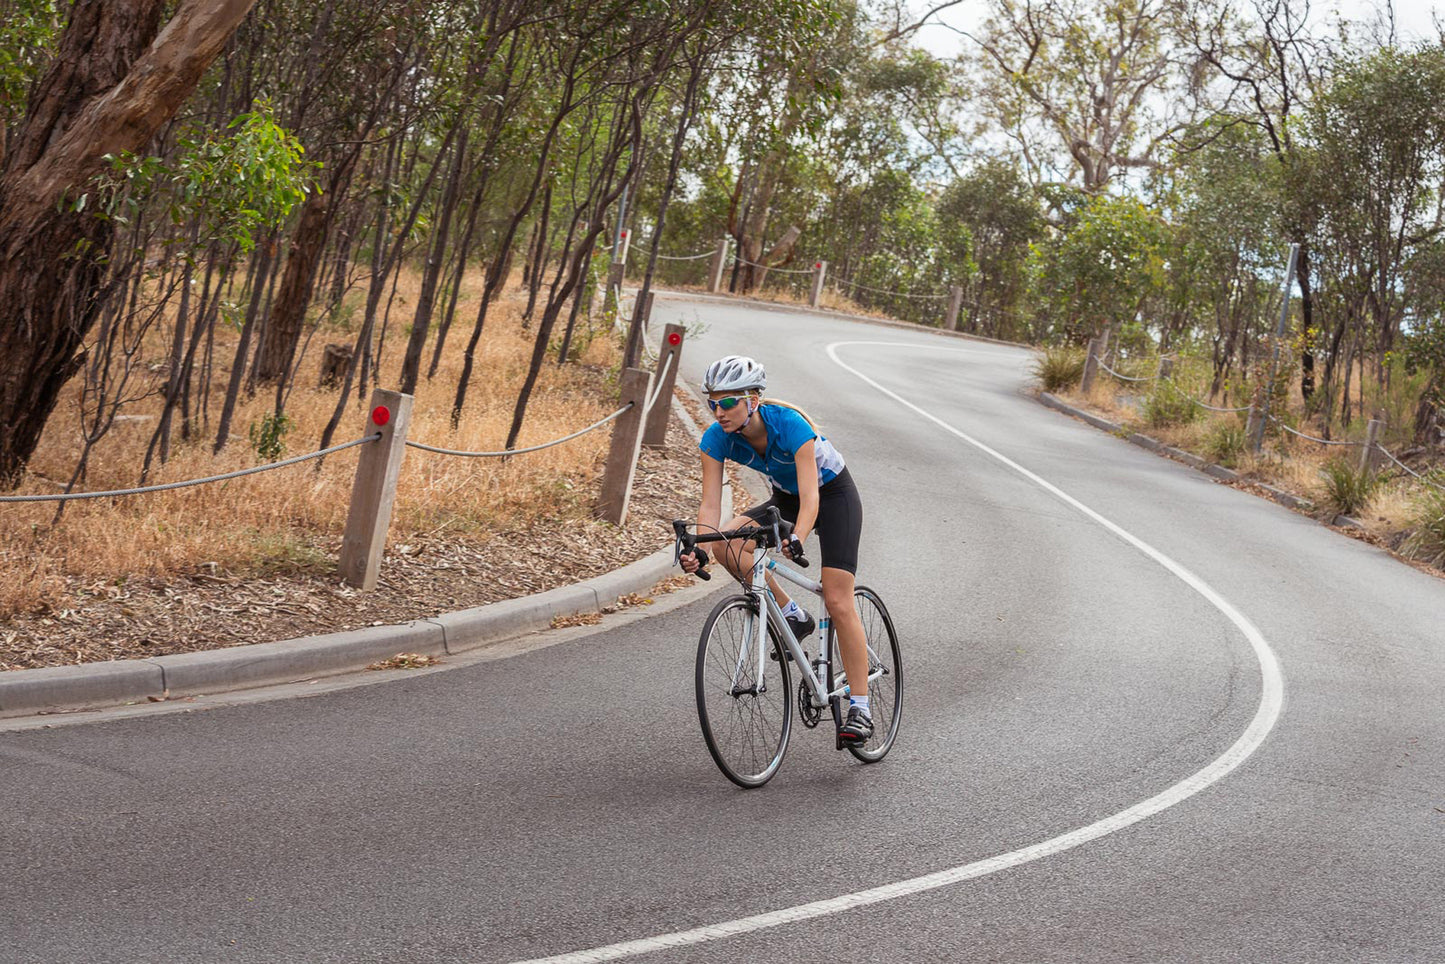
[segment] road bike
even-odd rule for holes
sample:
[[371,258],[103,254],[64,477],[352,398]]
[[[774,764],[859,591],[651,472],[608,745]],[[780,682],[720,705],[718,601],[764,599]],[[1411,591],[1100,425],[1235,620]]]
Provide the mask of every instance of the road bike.
[[[695,684],[699,720],[709,753],[726,778],[747,789],[762,786],[778,772],[790,739],[794,696],[790,668],[797,667],[800,679],[796,692],[800,720],[810,729],[819,725],[826,709],[832,716],[837,750],[847,749],[864,764],[881,761],[895,742],[901,720],[903,687],[901,651],[892,619],[878,592],[862,585],[855,588],[854,603],[865,632],[869,665],[868,688],[875,734],[863,743],[846,742],[839,736],[850,688],[839,654],[832,620],[825,615],[818,623],[818,652],[810,655],[791,630],[763,575],[767,572],[819,595],[822,584],[768,556],[768,550],[780,547],[792,530],[773,506],[759,524],[728,531],[697,534],[684,520],[673,521],[676,555],[691,552],[701,543],[743,541],[752,545],[753,560],[747,580],[740,580],[743,591],[718,602],[705,622],[697,650]],[[808,566],[806,558],[793,558],[800,567]],[[709,580],[705,567],[695,574]]]

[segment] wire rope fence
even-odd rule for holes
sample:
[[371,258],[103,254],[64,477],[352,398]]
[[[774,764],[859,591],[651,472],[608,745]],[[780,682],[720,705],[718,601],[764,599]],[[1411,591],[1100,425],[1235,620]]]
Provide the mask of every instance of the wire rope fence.
[[273,470],[319,458],[357,446],[377,441],[382,437],[381,433],[375,433],[358,439],[313,452],[262,465],[211,476],[168,483],[114,490],[73,493],[0,496],[0,503],[53,502],[128,496],[172,490],[220,482]]
[[838,284],[846,285],[855,289],[885,295],[891,297],[898,297],[923,300],[944,300],[949,298],[950,294],[933,294],[901,291],[877,288],[859,283],[839,276],[836,280]]
[[794,275],[810,275],[816,273],[816,268],[791,269],[750,261],[735,254],[732,259],[735,263],[766,270],[770,273],[774,273]]
[[0,496],[0,504],[53,502],[120,497],[167,491],[227,481],[298,464],[364,445],[356,470],[339,561],[343,580],[366,591],[376,586],[404,452],[410,448],[458,458],[502,458],[535,452],[566,443],[615,422],[608,458],[603,473],[597,515],[620,526],[625,519],[646,421],[658,429],[654,445],[662,445],[667,430],[665,411],[649,421],[648,417],[672,389],[684,336],[682,326],[668,325],[655,373],[629,367],[621,372],[621,404],[615,411],[575,432],[537,445],[496,451],[469,451],[431,445],[407,439],[413,399],[409,394],[380,389],[373,391],[368,419],[369,431],[363,437],[315,451],[257,466],[195,479],[103,491]]
[[443,455],[467,458],[505,457],[533,452],[553,447],[582,436],[620,417],[632,407],[631,402],[612,413],[578,431],[551,441],[523,448],[492,451],[471,451],[450,449],[426,444],[408,439],[404,444],[408,447]]

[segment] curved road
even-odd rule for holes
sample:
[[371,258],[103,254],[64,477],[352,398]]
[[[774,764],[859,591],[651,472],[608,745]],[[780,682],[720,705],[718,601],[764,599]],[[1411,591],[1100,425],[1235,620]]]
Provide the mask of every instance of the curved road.
[[661,296],[654,316],[706,326],[690,335],[682,373],[694,381],[711,357],[738,350],[766,360],[773,394],[808,408],[851,465],[867,508],[861,576],[888,600],[906,647],[906,727],[888,760],[870,768],[832,750],[830,733],[797,729],[781,774],[763,791],[738,791],[714,769],[697,730],[691,691],[695,637],[722,585],[691,590],[664,611],[546,638],[399,681],[199,711],[0,732],[0,961],[476,962],[638,953],[643,961],[1445,961],[1445,723],[1442,714],[1445,585],[1374,549],[1045,409],[1023,394],[1029,355],[1017,349],[759,307]]

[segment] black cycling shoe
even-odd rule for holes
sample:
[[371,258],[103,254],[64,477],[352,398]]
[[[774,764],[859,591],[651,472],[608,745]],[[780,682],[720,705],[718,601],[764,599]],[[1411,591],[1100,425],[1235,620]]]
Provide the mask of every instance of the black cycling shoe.
[[870,715],[858,706],[850,706],[846,719],[839,731],[839,737],[846,743],[862,744],[872,737],[874,730]]
[[[816,629],[816,621],[812,616],[806,616],[801,619],[794,617],[784,617],[796,639],[800,642]],[[780,646],[786,654],[789,661],[794,661],[791,652]],[[770,657],[773,661],[777,661],[776,650],[770,650]],[[770,635],[772,635],[770,626]]]
[[796,639],[801,642],[816,629],[816,620],[811,616],[805,614],[802,618],[786,617],[786,620]]

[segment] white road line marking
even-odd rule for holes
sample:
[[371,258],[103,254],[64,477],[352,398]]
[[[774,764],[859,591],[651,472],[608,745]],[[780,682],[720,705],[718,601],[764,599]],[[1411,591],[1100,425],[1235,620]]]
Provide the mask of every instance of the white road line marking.
[[1205,582],[1177,562],[1013,460],[927,412],[840,360],[835,349],[850,345],[885,345],[914,348],[921,346],[897,342],[842,342],[830,343],[826,352],[835,363],[877,390],[1027,478],[1151,558],[1207,600],[1241,631],[1254,650],[1261,672],[1261,700],[1251,723],[1231,747],[1207,766],[1156,795],[1109,817],[1034,845],[958,867],[854,893],[725,922],[526,962],[530,964],[585,964],[622,959],[655,951],[702,943],[838,913],[959,883],[1057,854],[1130,826],[1192,797],[1233,771],[1261,746],[1282,713],[1284,684],[1276,657],[1256,626]]

